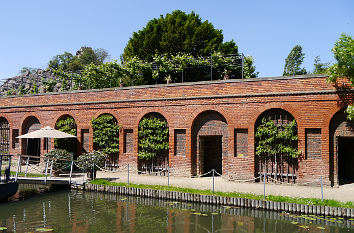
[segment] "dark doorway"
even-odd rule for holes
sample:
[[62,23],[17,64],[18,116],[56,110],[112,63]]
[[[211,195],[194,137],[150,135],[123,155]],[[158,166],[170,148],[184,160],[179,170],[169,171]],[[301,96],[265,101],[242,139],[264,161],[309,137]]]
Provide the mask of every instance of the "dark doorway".
[[27,153],[25,154],[29,155],[38,156],[40,155],[40,139],[26,139],[28,140],[27,145]]
[[354,183],[354,137],[338,137],[338,171],[339,185],[343,184]]
[[200,139],[201,146],[200,149],[200,156],[201,154],[200,163],[201,167],[203,167],[203,173],[207,173],[213,169],[220,174],[222,174],[222,136],[201,136]]

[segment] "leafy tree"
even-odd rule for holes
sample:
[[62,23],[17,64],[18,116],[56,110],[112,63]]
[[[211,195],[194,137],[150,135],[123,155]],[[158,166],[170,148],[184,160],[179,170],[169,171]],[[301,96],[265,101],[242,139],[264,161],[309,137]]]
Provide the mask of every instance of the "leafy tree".
[[48,68],[52,70],[56,70],[76,72],[84,69],[84,67],[91,64],[98,65],[102,64],[109,56],[108,52],[101,48],[93,50],[91,47],[82,47],[77,51],[75,56],[68,52],[64,52],[64,54],[54,56],[48,63]]
[[305,54],[302,52],[302,48],[300,45],[296,45],[291,51],[288,56],[285,60],[285,64],[283,74],[284,76],[289,75],[299,75],[306,74],[307,72],[305,68],[300,68],[303,62]]
[[329,63],[321,63],[321,61],[320,56],[316,56],[314,60],[314,69],[313,74],[326,74],[328,71]]
[[250,56],[246,56],[244,62],[243,73],[244,71],[243,77],[247,79],[248,78],[256,78],[258,76],[259,72],[256,72],[256,67],[254,65],[254,58]]
[[93,141],[96,148],[95,149],[101,151],[107,155],[119,154],[119,130],[120,128],[116,120],[112,115],[108,114],[104,114],[102,115],[101,115],[97,118],[92,120],[91,122],[93,130]]
[[[72,135],[77,135],[77,127],[74,119],[70,116],[67,116],[57,121],[56,125],[56,129]],[[63,138],[61,139],[55,139],[54,142],[55,147],[61,149],[67,150],[67,151],[75,153],[76,152],[77,140],[76,138]]]
[[106,50],[102,48],[99,48],[94,50],[96,58],[99,63],[99,64],[103,64],[106,60],[110,58],[110,56],[107,50]]
[[207,21],[203,21],[198,15],[193,12],[189,14],[179,10],[176,10],[157,19],[150,20],[144,28],[138,32],[134,32],[124,50],[122,57],[124,61],[137,56],[139,59],[147,61],[152,61],[155,54],[168,54],[175,55],[179,53],[188,53],[195,57],[200,56],[206,56],[216,51],[220,51],[226,54],[232,53],[237,54],[238,50],[234,41],[226,42],[223,45],[223,35],[221,30],[215,29],[213,25]]
[[[337,62],[329,67],[329,75],[328,80],[335,83],[338,78],[348,78],[350,81],[352,86],[354,86],[354,39],[348,35],[343,33],[336,42],[332,50],[332,51]],[[350,104],[345,111],[349,120],[354,120],[354,104]]]
[[54,70],[58,69],[60,70],[67,71],[68,69],[69,64],[74,58],[74,57],[71,53],[67,52],[62,53],[64,54],[57,55],[55,56],[49,61],[48,66],[49,69],[54,69]]
[[139,159],[150,160],[154,158],[160,154],[160,153],[168,150],[169,146],[168,138],[169,132],[168,126],[166,120],[162,120],[153,116],[149,117],[145,117],[140,121],[138,134],[139,136],[139,151],[138,155]]

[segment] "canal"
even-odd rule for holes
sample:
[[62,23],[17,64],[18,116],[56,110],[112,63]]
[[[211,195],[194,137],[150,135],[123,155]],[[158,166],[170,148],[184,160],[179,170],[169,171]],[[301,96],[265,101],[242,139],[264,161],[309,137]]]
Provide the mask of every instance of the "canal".
[[221,206],[165,201],[154,199],[92,192],[72,191],[67,190],[35,195],[26,200],[4,203],[0,203],[0,226],[5,230],[0,232],[42,232],[46,231],[59,232],[142,232],[147,233],[170,232],[180,233],[217,232],[245,232],[258,233],[267,232],[271,233],[310,232],[354,232],[354,219],[347,219],[308,215],[297,215],[250,209]]

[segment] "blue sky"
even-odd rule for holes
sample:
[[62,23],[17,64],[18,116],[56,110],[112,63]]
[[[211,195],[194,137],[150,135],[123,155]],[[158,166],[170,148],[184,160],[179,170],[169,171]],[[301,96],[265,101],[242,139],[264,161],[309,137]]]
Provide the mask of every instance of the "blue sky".
[[179,9],[189,13],[194,10],[203,19],[213,23],[214,27],[223,30],[225,42],[234,39],[238,45],[240,52],[254,57],[256,67],[260,77],[278,76],[282,75],[285,58],[296,44],[302,45],[305,56],[304,67],[312,71],[314,57],[320,55],[322,62],[335,62],[331,50],[335,42],[343,32],[354,37],[354,0],[339,0],[335,1],[321,0],[295,0],[222,1],[196,0],[162,1],[154,0],[144,1],[132,0],[128,1],[110,0],[16,0],[6,1],[0,1],[0,80],[17,75],[20,69],[25,66],[30,67],[45,68],[48,62],[53,56],[67,51],[74,54],[81,46],[87,46],[106,49],[114,60],[119,58],[132,33],[143,28],[149,20]]

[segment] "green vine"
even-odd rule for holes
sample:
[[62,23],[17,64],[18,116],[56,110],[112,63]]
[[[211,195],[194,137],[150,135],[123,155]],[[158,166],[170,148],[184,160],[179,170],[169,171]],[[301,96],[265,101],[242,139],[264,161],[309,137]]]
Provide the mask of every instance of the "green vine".
[[156,157],[160,153],[169,150],[169,136],[168,138],[169,132],[168,126],[166,120],[161,120],[155,117],[146,117],[141,120],[139,124],[139,129],[138,133],[139,137],[139,151],[138,155],[139,159],[146,160],[150,160]]
[[272,119],[263,118],[260,125],[257,127],[255,136],[258,141],[258,144],[256,148],[256,155],[261,156],[275,156],[284,155],[289,156],[293,158],[297,158],[300,154],[297,148],[297,142],[298,138],[297,133],[297,128],[296,121],[294,120],[288,124],[282,125],[276,125]]
[[[68,116],[56,122],[56,129],[69,134],[76,136],[77,134],[77,127],[75,121],[71,116]],[[64,138],[62,139],[55,139],[54,142],[55,147],[60,149],[64,149],[70,152],[76,152],[77,140],[78,139],[68,138]]]
[[93,120],[91,122],[93,130],[93,141],[95,145],[96,149],[101,151],[108,155],[117,154],[119,153],[119,130],[120,128],[116,120],[112,115],[108,114],[104,114]]

